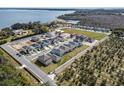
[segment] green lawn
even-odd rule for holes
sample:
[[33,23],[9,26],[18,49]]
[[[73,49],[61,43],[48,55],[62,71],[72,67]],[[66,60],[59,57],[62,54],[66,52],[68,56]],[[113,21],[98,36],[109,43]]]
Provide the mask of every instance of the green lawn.
[[43,65],[39,62],[35,61],[35,64],[39,67],[45,72],[47,73],[53,71],[58,67],[67,61],[71,58],[73,57],[80,52],[86,49],[87,48],[89,47],[85,45],[84,45],[80,47],[73,50],[73,51],[66,54],[65,54],[59,62],[55,64],[56,63],[50,64],[50,65],[46,67],[42,66]]
[[14,36],[10,36],[4,40],[7,40],[7,42],[10,42],[11,40]]
[[63,29],[65,33],[74,33],[78,34],[82,35],[80,34],[85,35],[96,40],[100,40],[106,36],[106,34],[94,32],[89,32],[84,29],[83,30],[69,29]]

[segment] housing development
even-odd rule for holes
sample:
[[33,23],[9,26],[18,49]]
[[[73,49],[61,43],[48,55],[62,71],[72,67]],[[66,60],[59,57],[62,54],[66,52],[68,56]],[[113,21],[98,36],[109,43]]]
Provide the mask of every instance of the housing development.
[[[0,62],[4,62],[4,60],[7,60],[14,64],[12,60],[16,62],[15,68],[19,71],[23,69],[23,73],[28,74],[31,80],[29,82],[34,82],[33,81],[38,83],[35,85],[47,85],[51,86],[62,85],[69,85],[73,86],[74,85],[83,86],[87,85],[91,86],[110,85],[124,85],[124,73],[123,75],[124,67],[124,53],[123,48],[124,40],[124,28],[110,28],[101,22],[99,26],[94,24],[94,22],[91,26],[92,20],[90,24],[86,22],[82,24],[82,20],[80,21],[79,12],[86,15],[90,15],[90,12],[86,13],[82,10],[78,10],[71,14],[67,14],[57,17],[60,18],[56,20],[47,24],[42,24],[38,22],[24,24],[18,23],[13,25],[9,28],[2,29],[3,31],[0,31],[0,36],[1,40],[0,51],[3,54],[0,54]],[[75,23],[71,23],[64,20],[70,20],[70,16],[72,16],[72,20],[77,20],[81,22]],[[115,15],[115,13],[111,12],[110,11],[111,15]],[[22,82],[23,85],[27,85],[26,83]],[[104,14],[102,10],[100,15]],[[99,15],[96,10],[95,14]],[[4,83],[0,83],[0,85],[4,85]],[[8,59],[5,57],[8,56]],[[91,15],[93,15],[92,13],[91,11]],[[6,33],[4,31],[5,29]],[[19,84],[14,84],[17,85]]]

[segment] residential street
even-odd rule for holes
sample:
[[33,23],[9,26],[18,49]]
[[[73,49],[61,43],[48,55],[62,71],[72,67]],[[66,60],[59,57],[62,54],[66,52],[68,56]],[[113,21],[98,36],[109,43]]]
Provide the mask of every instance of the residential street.
[[31,73],[39,80],[42,82],[43,80],[43,83],[48,85],[51,86],[56,86],[56,83],[55,85],[54,81],[51,80],[45,72],[44,72],[32,63],[24,58],[23,56],[20,57],[15,54],[17,54],[9,45],[5,44],[0,46],[2,47],[0,48],[2,48],[7,52],[10,54],[11,54],[11,57],[12,55],[14,59],[15,59],[23,66]]
[[[33,59],[31,58],[35,59],[38,57],[36,56],[43,54],[43,52],[40,52],[33,55],[26,57],[28,56],[19,56],[17,55],[18,51],[15,51],[10,45],[24,40],[24,41],[32,39],[30,38],[32,37],[27,37],[29,38],[26,38],[14,41],[10,43],[7,43],[3,45],[1,45],[1,49],[2,48],[8,53],[15,59],[26,69],[31,73],[39,80],[45,84],[52,86],[55,86],[56,85],[54,81],[44,72],[38,67],[30,61]],[[96,46],[108,38],[108,37],[103,38],[102,40],[94,42],[95,43],[89,44],[89,47],[83,51],[82,51],[72,58],[66,62],[62,65],[55,69],[52,74],[58,74],[60,73],[73,63],[75,60],[79,58],[87,52],[87,51],[92,49],[94,45],[95,46]],[[47,53],[51,51],[51,48],[50,50],[48,50],[44,53]],[[63,43],[60,43],[59,47],[60,46],[64,43],[65,43],[64,41]],[[69,41],[71,41],[70,39]]]

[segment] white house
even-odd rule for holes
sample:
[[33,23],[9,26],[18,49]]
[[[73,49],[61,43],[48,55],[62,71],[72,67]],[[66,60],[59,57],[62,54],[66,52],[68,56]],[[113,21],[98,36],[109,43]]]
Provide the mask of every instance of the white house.
[[21,29],[17,30],[15,30],[11,31],[15,34],[13,35],[23,35],[28,33],[28,31]]

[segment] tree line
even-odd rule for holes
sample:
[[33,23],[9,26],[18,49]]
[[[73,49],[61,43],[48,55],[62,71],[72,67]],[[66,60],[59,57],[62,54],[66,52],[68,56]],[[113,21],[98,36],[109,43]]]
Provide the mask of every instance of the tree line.
[[44,33],[49,31],[49,25],[47,24],[41,24],[39,20],[38,22],[34,22],[24,23],[16,23],[14,24],[10,27],[8,27],[1,29],[0,34],[0,44],[3,44],[7,42],[7,40],[6,39],[14,35],[13,29],[14,30],[22,29],[25,30],[30,30],[34,31],[34,34],[39,34]]

